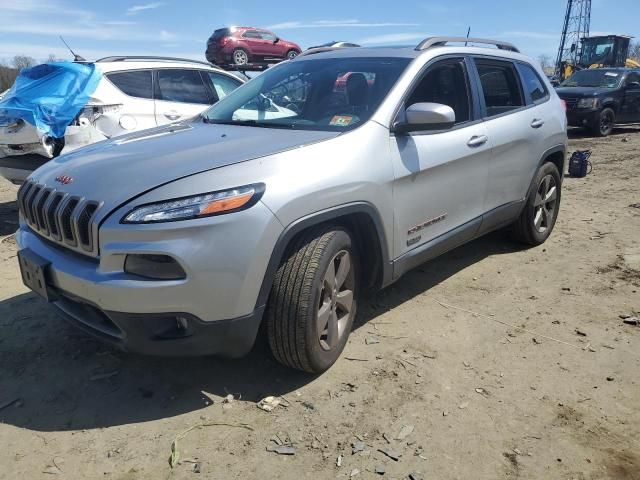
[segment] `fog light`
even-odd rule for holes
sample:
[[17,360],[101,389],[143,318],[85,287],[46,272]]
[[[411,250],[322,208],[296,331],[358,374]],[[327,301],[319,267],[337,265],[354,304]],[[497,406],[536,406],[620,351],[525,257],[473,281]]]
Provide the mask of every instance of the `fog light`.
[[181,280],[186,278],[186,274],[184,270],[176,260],[166,255],[134,254],[126,256],[124,268],[125,272],[146,278],[156,280]]

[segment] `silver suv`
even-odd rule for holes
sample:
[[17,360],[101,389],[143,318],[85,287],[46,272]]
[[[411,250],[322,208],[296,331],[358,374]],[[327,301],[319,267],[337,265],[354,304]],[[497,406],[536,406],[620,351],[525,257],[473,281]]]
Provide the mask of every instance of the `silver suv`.
[[[285,365],[310,372],[324,372],[339,358],[352,327],[358,301],[366,290],[388,286],[409,270],[453,248],[496,229],[507,227],[523,242],[538,246],[550,236],[558,214],[567,144],[566,117],[562,104],[537,64],[509,44],[477,39],[428,38],[415,48],[345,48],[306,54],[274,67],[233,92],[196,119],[123,136],[63,155],[37,170],[20,190],[19,259],[25,284],[48,300],[74,324],[114,345],[144,354],[242,356],[252,348],[262,323],[275,357]],[[461,41],[498,47],[454,46]]]

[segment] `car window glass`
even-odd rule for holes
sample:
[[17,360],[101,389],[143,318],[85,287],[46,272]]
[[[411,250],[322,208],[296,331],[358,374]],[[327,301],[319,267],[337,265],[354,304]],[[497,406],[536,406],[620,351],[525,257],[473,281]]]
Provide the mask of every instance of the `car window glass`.
[[534,103],[543,100],[548,96],[548,92],[539,76],[530,65],[522,64],[517,64],[521,74],[525,91],[530,95],[531,99]]
[[205,85],[202,80],[199,72],[195,70],[169,69],[167,70],[158,70],[158,98],[162,100],[175,102],[201,104],[210,104],[211,102],[208,92]]
[[261,37],[261,35],[259,33],[259,32],[252,30],[247,30],[243,35],[244,38],[255,39],[260,39]]
[[268,32],[261,32],[260,35],[263,40],[270,41],[274,41],[276,37],[275,36],[275,35]]
[[149,99],[153,99],[152,76],[152,72],[149,70],[142,70],[140,71],[117,72],[107,74],[107,78],[120,90],[124,93],[130,96],[140,98]]
[[366,58],[343,58],[313,59],[304,61],[286,62],[261,74],[214,105],[205,115],[205,121],[212,123],[241,124],[266,128],[279,128],[308,130],[343,131],[354,129],[368,120],[375,112],[409,63],[410,58],[388,58],[384,57]]
[[233,79],[227,76],[214,73],[208,73],[208,77],[211,81],[213,88],[215,91],[218,98],[219,99],[223,98],[231,92],[241,85],[241,82]]
[[640,83],[640,74],[635,73],[631,73],[627,78],[626,85],[628,85],[635,82],[638,83]]
[[470,97],[466,72],[462,60],[452,61],[439,62],[428,69],[421,81],[413,91],[406,103],[407,108],[416,103],[436,103],[450,106],[455,111],[456,124],[467,122],[471,119]]
[[506,113],[524,106],[519,83],[513,64],[506,62],[493,61],[487,62],[480,60],[475,60],[480,78],[487,111],[487,116],[490,117]]

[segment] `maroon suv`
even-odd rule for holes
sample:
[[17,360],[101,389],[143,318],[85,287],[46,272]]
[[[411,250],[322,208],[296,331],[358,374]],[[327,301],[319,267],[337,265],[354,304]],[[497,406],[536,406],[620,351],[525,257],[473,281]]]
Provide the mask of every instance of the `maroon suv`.
[[272,60],[278,61],[295,58],[301,51],[298,45],[280,38],[273,33],[263,29],[248,27],[231,27],[216,30],[209,39],[207,43],[206,57],[209,62],[216,64],[226,64],[245,65],[251,63],[266,63]]

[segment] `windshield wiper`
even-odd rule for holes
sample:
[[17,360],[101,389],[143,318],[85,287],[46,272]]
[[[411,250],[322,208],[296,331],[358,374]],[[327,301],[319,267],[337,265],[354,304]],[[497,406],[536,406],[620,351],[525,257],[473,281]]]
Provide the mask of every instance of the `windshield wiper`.
[[236,120],[238,121],[230,120],[227,121],[223,120],[214,120],[204,117],[205,123],[226,125],[243,126],[248,126],[264,128],[295,129],[295,124],[289,124],[266,122],[255,120]]

